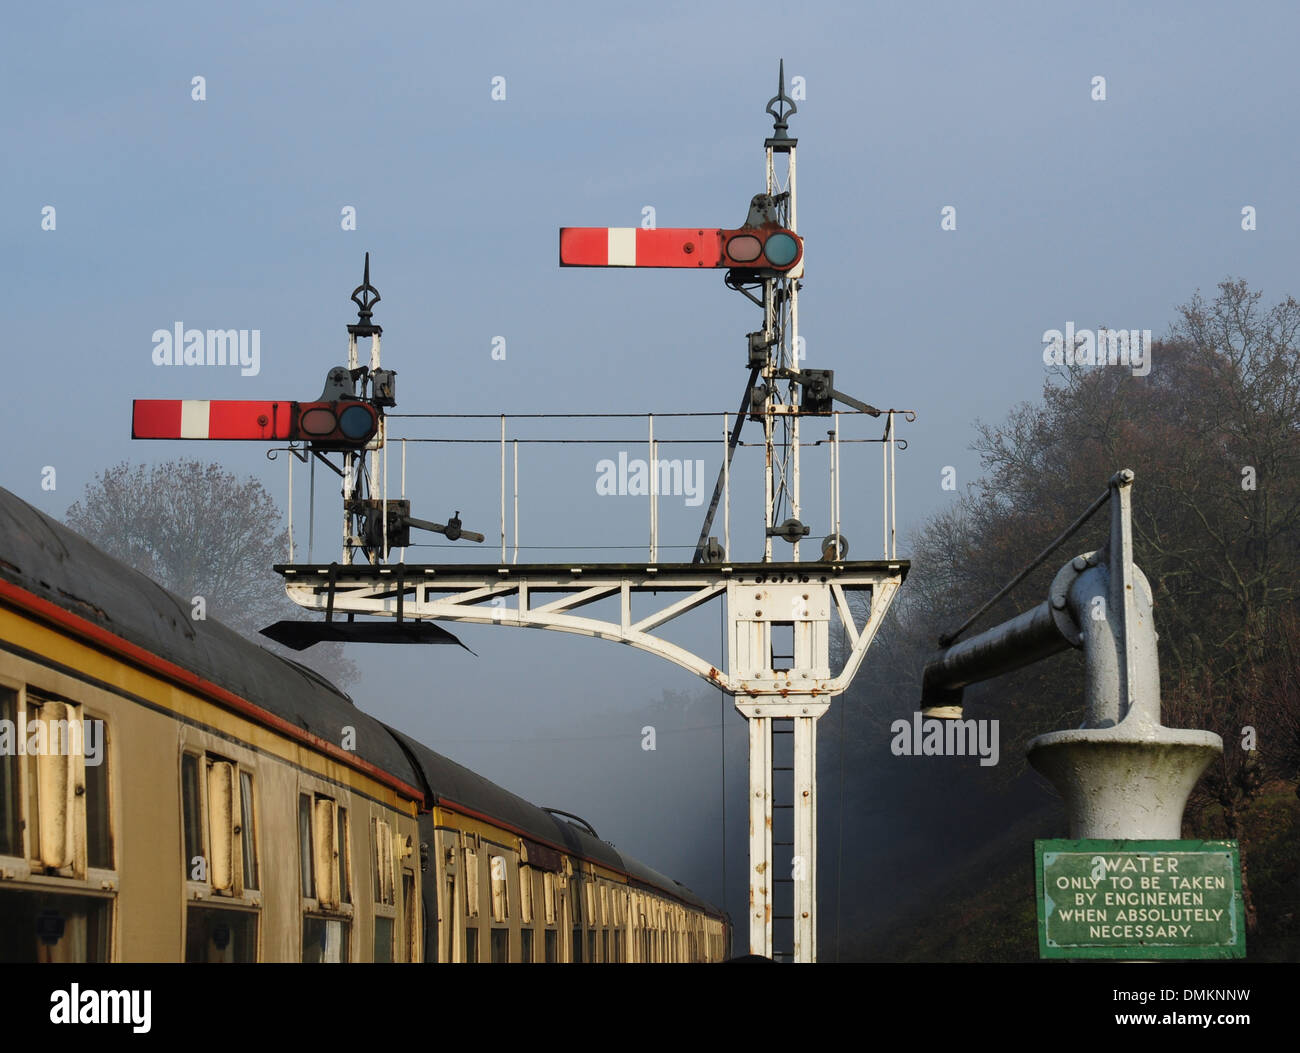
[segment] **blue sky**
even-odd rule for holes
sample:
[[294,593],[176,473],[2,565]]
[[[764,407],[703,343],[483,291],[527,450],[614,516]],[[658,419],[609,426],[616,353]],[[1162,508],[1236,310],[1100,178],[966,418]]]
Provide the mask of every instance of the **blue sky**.
[[[1300,14],[1287,4],[875,4],[438,5],[409,3],[266,5],[240,3],[22,6],[6,14],[0,271],[11,364],[4,486],[58,516],[98,471],[117,462],[206,455],[284,495],[284,468],[251,444],[131,443],[128,421],[132,397],[312,398],[345,352],[350,292],[370,251],[387,367],[398,369],[398,412],[734,411],[744,379],[744,333],[757,325],[756,311],[710,274],[560,270],[555,246],[560,225],[636,225],[649,204],[660,226],[738,226],[762,180],[762,147],[779,59],[807,88],[790,128],[799,141],[799,226],[808,247],[801,320],[810,365],[835,368],[837,387],[874,403],[917,410],[899,459],[899,529],[909,529],[954,498],[939,486],[946,465],[964,488],[977,474],[973,429],[1042,389],[1042,333],[1066,325],[1165,330],[1180,303],[1228,276],[1242,276],[1270,302],[1295,291],[1300,75],[1293,58]],[[520,739],[588,712],[702,686],[674,666],[600,642],[482,628],[464,633],[478,654],[361,650],[367,707],[526,795],[583,797],[567,774],[523,765],[518,750],[480,741],[514,728]],[[641,544],[645,538],[645,501],[594,496],[594,448],[523,450],[523,540],[535,544]],[[496,452],[490,447],[422,447],[408,464],[415,514],[438,520],[460,508],[467,528],[496,532]],[[153,365],[151,333],[176,324],[261,330],[261,373]],[[878,544],[878,467],[867,458],[846,465],[844,531],[866,557]],[[672,542],[693,543],[700,512],[679,502],[663,514]],[[455,424],[406,421],[397,434],[454,435]],[[732,519],[751,539],[762,526],[753,500]],[[317,529],[332,537],[336,510],[321,503]],[[357,208],[357,230],[341,230],[340,209]],[[944,206],[957,208],[957,230],[939,229]],[[191,99],[192,77],[206,78],[206,100]],[[715,436],[713,420],[675,434]],[[1256,208],[1257,230],[1241,229],[1244,206]],[[40,488],[44,467],[56,467],[57,489]],[[57,228],[42,230],[43,207],[55,206]],[[506,360],[491,357],[495,336],[506,337]],[[1106,78],[1106,100],[1092,99],[1095,76]],[[824,534],[824,505],[805,516]],[[505,77],[506,99],[490,97],[496,76]],[[717,451],[700,449],[711,476]]]

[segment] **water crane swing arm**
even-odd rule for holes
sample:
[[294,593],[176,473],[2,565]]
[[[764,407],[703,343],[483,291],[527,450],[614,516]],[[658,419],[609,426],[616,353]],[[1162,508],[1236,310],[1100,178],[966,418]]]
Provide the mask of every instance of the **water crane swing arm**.
[[[1085,728],[1111,727],[1129,719],[1159,724],[1159,681],[1152,590],[1144,574],[1132,561],[1130,498],[1134,473],[1126,468],[1112,475],[1106,492],[1018,576],[952,633],[940,639],[944,647],[925,665],[922,686],[922,709],[926,716],[960,719],[963,689],[970,684],[998,676],[1071,648],[1085,651],[1085,698],[1088,712]],[[1074,557],[1057,572],[1044,602],[965,641],[950,642],[1075,532],[1108,500],[1111,506],[1111,533],[1106,548]]]

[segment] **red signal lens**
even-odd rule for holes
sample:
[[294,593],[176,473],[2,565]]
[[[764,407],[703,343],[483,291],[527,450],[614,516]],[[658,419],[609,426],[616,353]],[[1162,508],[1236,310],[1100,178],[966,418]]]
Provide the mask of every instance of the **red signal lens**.
[[326,436],[333,432],[337,424],[334,413],[327,408],[319,407],[308,410],[302,414],[299,420],[299,429],[308,436]]
[[758,238],[752,235],[744,234],[730,238],[726,245],[726,252],[730,259],[738,263],[747,263],[757,260],[762,253],[762,244]]

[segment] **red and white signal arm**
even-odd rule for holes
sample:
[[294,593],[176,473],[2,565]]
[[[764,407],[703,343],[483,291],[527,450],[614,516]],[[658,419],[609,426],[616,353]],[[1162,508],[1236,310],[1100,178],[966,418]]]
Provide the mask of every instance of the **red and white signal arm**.
[[133,408],[132,439],[165,439],[303,441],[325,449],[360,449],[374,437],[379,425],[378,411],[366,402],[345,400],[305,403],[282,401],[161,399],[157,400],[134,400]]
[[288,440],[291,421],[290,402],[164,399],[160,400],[134,400],[133,405],[132,439],[146,439]]
[[665,228],[647,229],[635,227],[560,228],[560,262],[562,266],[677,268],[723,268],[773,272],[798,278],[802,273],[803,241],[792,230],[774,226],[735,229]]

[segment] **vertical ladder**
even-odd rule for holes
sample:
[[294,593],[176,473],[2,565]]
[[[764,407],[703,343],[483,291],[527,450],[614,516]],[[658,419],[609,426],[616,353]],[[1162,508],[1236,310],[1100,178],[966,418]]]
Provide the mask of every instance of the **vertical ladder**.
[[772,959],[779,962],[792,962],[794,958],[794,799],[794,718],[772,718],[772,739],[772,856],[774,872],[772,876]]

